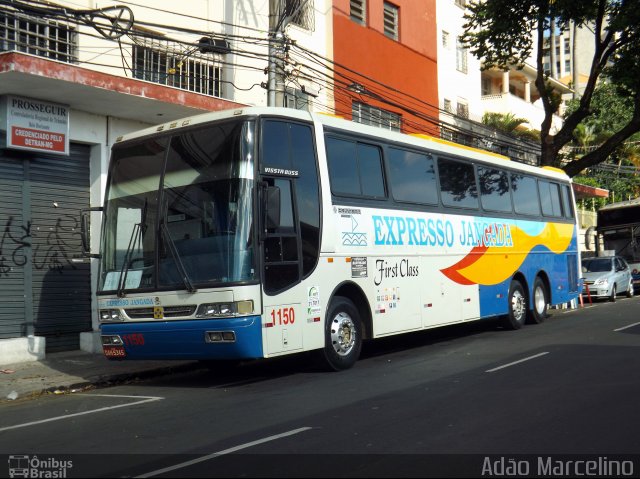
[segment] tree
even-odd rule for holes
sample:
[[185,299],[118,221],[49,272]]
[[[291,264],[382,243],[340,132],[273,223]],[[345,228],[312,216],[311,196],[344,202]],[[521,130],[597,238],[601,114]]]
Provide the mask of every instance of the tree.
[[[606,81],[600,83],[595,89],[591,105],[593,114],[578,125],[574,131],[574,141],[562,153],[563,157],[568,163],[579,160],[604,143],[617,131],[626,125],[633,116],[634,105],[629,96],[614,85]],[[636,133],[620,145],[609,155],[607,164],[589,171],[588,176],[575,176],[576,182],[607,189],[611,192],[609,202],[618,201],[638,196],[640,192],[640,178],[635,171],[640,165],[640,133]],[[579,105],[578,100],[571,100],[567,106],[566,116],[570,116]]]
[[[535,50],[537,74],[535,84],[540,93],[545,115],[540,131],[541,165],[563,167],[569,176],[574,176],[586,168],[605,161],[624,141],[640,130],[640,0],[517,0],[482,0],[469,4],[465,19],[463,41],[474,55],[483,60],[483,69],[498,67],[507,70],[511,66],[522,66]],[[595,51],[591,65],[590,74],[584,91],[572,113],[566,117],[562,128],[555,134],[550,134],[553,115],[558,109],[561,99],[551,88],[543,67],[545,34],[549,32],[553,20],[557,28],[566,29],[572,24],[588,27],[594,32]],[[606,77],[628,96],[633,106],[631,117],[595,149],[563,166],[561,162],[560,150],[572,140],[574,131],[580,123],[593,115],[592,102],[595,89],[599,80]]]

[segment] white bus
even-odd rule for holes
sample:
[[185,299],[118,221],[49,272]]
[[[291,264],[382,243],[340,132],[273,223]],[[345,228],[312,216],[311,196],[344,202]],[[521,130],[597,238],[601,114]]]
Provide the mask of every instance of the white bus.
[[577,229],[570,179],[559,170],[542,169],[509,161],[506,157],[422,136],[406,135],[329,116],[278,108],[249,108],[200,115],[120,137],[113,146],[104,208],[97,294],[104,354],[114,359],[220,359],[267,358],[316,349],[332,370],[348,369],[357,361],[364,340],[498,316],[507,328],[518,329],[527,321],[538,324],[546,318],[548,305],[569,302],[579,295]]

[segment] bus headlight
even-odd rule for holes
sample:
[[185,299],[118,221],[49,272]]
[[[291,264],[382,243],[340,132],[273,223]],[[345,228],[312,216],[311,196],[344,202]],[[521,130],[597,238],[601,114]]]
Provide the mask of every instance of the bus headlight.
[[122,320],[122,319],[120,315],[120,311],[116,309],[112,309],[108,310],[101,310],[99,311],[100,321],[118,321]]
[[123,342],[119,335],[102,335],[101,337],[102,345],[105,346],[122,346]]
[[253,313],[253,300],[246,300],[244,301],[217,303],[208,303],[199,305],[199,306],[196,312],[196,317],[200,319],[204,318],[223,317],[246,315]]

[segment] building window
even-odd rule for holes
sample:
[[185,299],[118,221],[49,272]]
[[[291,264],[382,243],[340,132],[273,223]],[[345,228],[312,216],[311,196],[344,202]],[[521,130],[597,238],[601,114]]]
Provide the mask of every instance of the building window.
[[313,5],[313,1],[303,0],[285,0],[285,10],[284,14],[290,18],[290,22],[302,28],[310,31],[314,31],[315,22]]
[[468,52],[467,48],[465,48],[462,41],[459,37],[456,42],[456,69],[461,72],[465,74],[468,72],[468,64],[467,60]]
[[17,51],[69,63],[77,63],[77,33],[74,28],[63,23],[30,17],[25,15],[3,12],[0,16],[0,51]]
[[482,78],[481,83],[481,94],[484,95],[488,95],[492,94],[492,80],[489,78]]
[[443,30],[442,33],[442,48],[448,50],[450,47],[449,32]]
[[222,68],[214,62],[206,58],[199,57],[179,50],[179,46],[173,46],[171,42],[165,42],[164,46],[160,45],[158,41],[155,45],[134,45],[132,53],[132,74],[135,78],[178,88],[194,92],[218,97],[222,95],[221,82],[222,78]]
[[468,105],[466,102],[462,101],[459,100],[457,104],[457,115],[460,117],[464,118],[468,118],[469,116],[469,112]]
[[391,3],[384,2],[384,34],[388,37],[394,40],[399,40],[399,8]]
[[465,0],[454,0],[455,5],[459,7],[464,8],[466,7],[467,1]]
[[366,0],[350,0],[350,17],[353,21],[362,25],[366,25]]
[[360,102],[352,102],[352,120],[355,122],[379,127],[394,131],[401,131],[401,116],[395,113],[371,106]]
[[443,108],[445,112],[451,113],[453,112],[452,103],[450,99],[446,99],[446,97],[443,102]]

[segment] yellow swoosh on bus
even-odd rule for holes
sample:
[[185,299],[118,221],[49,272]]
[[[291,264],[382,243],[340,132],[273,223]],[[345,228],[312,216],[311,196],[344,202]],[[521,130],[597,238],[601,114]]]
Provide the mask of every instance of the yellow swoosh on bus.
[[467,285],[492,285],[500,283],[512,276],[518,269],[536,246],[543,246],[556,254],[563,253],[569,246],[574,234],[574,224],[549,223],[539,234],[531,236],[515,225],[511,225],[511,233],[513,241],[513,247],[509,248],[490,246],[475,246],[463,259],[451,266],[441,270],[443,274],[456,283]]

